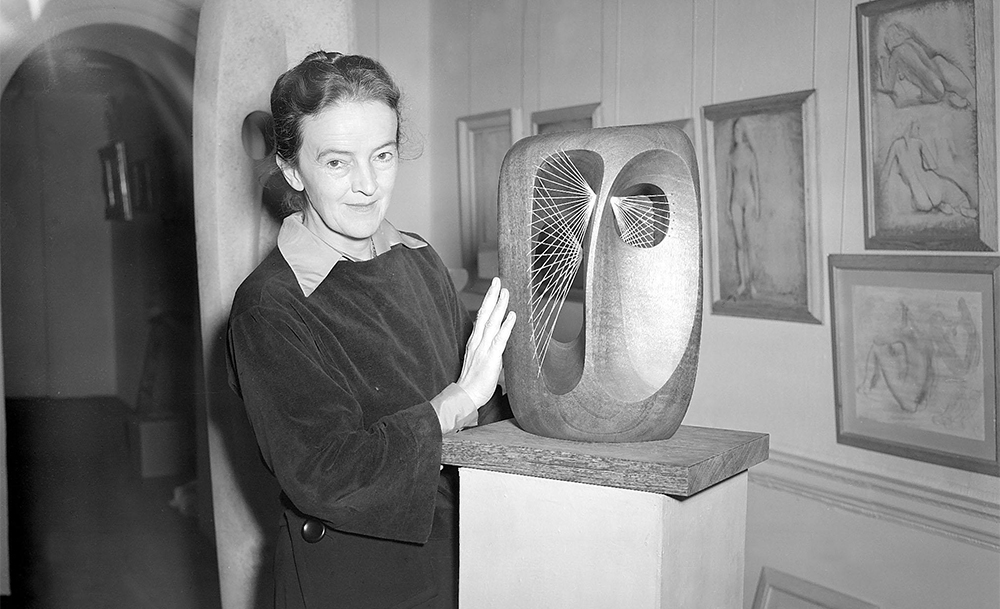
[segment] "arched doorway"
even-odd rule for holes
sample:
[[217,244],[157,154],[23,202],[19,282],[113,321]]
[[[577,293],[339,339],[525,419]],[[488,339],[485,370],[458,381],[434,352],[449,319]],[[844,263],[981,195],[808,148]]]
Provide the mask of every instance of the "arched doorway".
[[[191,151],[191,95],[194,59],[188,51],[148,30],[125,25],[97,24],[71,29],[40,44],[25,58],[3,91],[0,176],[3,204],[0,239],[3,285],[3,324],[6,397],[36,399],[78,399],[77,405],[111,397],[119,399],[127,426],[97,431],[100,438],[124,443],[136,476],[195,479],[197,417],[199,409],[198,315]],[[55,407],[55,427],[70,425]]]

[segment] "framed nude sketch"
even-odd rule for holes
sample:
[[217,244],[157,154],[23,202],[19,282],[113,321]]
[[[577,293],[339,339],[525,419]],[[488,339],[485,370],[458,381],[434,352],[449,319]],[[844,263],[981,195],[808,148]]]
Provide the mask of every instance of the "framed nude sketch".
[[703,114],[705,125],[706,193],[708,264],[713,313],[717,314],[821,324],[822,310],[822,265],[820,261],[815,131],[815,92],[810,90],[704,107]]
[[1000,477],[998,445],[998,327],[1000,323],[1000,257],[952,256],[833,255],[829,256],[837,439],[838,443]]
[[484,293],[489,281],[498,274],[499,257],[498,248],[497,203],[501,165],[508,150],[520,137],[521,113],[517,108],[459,118],[457,122],[462,250],[463,267],[469,274],[469,289],[474,291],[481,288]]
[[857,5],[857,21],[864,190],[865,247],[871,249],[997,251],[995,74],[992,1],[988,0],[881,0]]

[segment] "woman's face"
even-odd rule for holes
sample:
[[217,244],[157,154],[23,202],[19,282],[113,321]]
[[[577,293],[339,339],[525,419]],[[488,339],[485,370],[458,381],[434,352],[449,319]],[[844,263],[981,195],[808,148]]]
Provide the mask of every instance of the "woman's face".
[[376,231],[388,208],[398,166],[396,137],[397,119],[395,112],[382,102],[347,102],[333,105],[303,120],[301,126],[302,141],[297,166],[291,166],[279,158],[279,166],[291,187],[305,193],[308,204],[304,214],[304,223],[315,233],[336,247],[341,238],[366,239]]

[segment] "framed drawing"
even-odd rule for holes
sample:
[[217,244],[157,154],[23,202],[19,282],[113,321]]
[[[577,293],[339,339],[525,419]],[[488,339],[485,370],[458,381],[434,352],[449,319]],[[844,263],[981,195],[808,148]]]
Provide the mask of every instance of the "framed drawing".
[[857,21],[866,249],[997,250],[996,148],[995,79],[992,2],[988,0],[883,0],[857,5]]
[[752,609],[879,609],[875,605],[769,567],[763,567],[759,578]]
[[125,141],[115,141],[99,149],[102,173],[102,179],[105,195],[105,218],[109,220],[121,220],[128,221],[132,219],[132,203],[130,195],[130,190],[128,164],[125,145]]
[[998,454],[998,351],[997,332],[1000,325],[1000,257],[938,256],[831,255],[829,259],[837,436],[838,443],[1000,477]]
[[533,135],[557,132],[584,130],[600,126],[598,114],[600,103],[592,103],[575,106],[535,112],[531,114],[532,128]]
[[822,323],[822,264],[820,256],[815,133],[815,92],[811,90],[704,107],[703,114],[705,124],[706,194],[708,266],[713,313],[811,323]]
[[497,202],[501,164],[508,150],[520,137],[521,114],[518,108],[460,118],[457,122],[458,138],[460,205],[463,268],[468,271],[471,289],[482,288],[483,294],[490,280],[498,274],[498,243]]

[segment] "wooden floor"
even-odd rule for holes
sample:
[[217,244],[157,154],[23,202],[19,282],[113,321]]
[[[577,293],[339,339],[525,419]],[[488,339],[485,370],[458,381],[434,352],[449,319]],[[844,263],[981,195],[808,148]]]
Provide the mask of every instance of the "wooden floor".
[[194,517],[185,516],[169,505],[175,488],[189,481],[190,475],[141,480],[130,460],[124,405],[109,399],[29,401],[6,400],[7,420],[12,597],[3,597],[3,608],[59,609],[120,608],[215,608],[220,606],[214,543],[200,532]]

